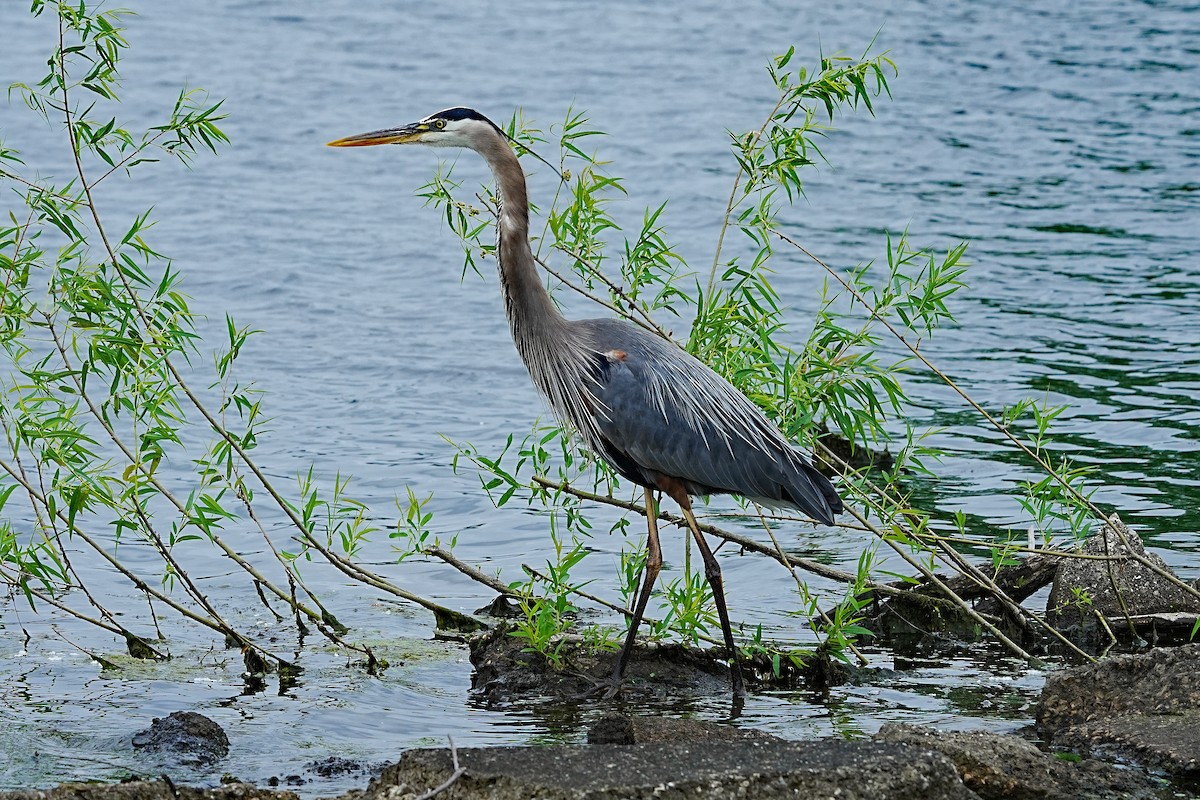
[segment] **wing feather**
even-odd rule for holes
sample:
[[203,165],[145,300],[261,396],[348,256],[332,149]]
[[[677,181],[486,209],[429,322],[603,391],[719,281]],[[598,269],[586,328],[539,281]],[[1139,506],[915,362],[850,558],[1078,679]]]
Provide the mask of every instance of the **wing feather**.
[[621,471],[628,472],[633,463],[643,474],[627,476],[652,485],[655,474],[683,480],[693,494],[733,493],[774,503],[797,506],[819,521],[831,524],[842,503],[826,478],[816,471],[754,404],[721,376],[674,344],[618,320],[582,320],[602,363],[590,391],[597,406],[596,423],[602,442],[592,444]]

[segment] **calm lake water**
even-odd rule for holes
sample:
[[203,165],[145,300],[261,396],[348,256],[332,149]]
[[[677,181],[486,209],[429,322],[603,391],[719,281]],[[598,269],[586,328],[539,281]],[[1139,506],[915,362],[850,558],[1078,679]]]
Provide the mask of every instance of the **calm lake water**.
[[[511,579],[550,556],[543,517],[529,511],[491,508],[472,474],[453,476],[444,435],[491,452],[543,412],[508,338],[494,276],[458,281],[461,258],[437,216],[412,195],[434,173],[437,153],[405,150],[333,151],[321,145],[330,138],[400,123],[461,103],[506,120],[516,108],[548,127],[575,105],[610,135],[599,145],[631,192],[615,213],[628,224],[666,197],[669,235],[689,262],[707,265],[733,173],[724,131],[756,127],[773,101],[764,63],[792,44],[810,65],[821,48],[860,53],[875,34],[900,67],[892,101],[846,121],[824,149],[833,164],[808,175],[807,199],[783,215],[789,232],[826,260],[843,267],[882,257],[885,230],[943,249],[969,239],[970,285],[957,299],[958,324],[941,332],[924,350],[990,410],[1028,395],[1071,405],[1058,424],[1060,447],[1098,470],[1098,503],[1116,510],[1187,579],[1200,576],[1200,98],[1200,6],[1172,2],[1002,3],[949,2],[747,3],[611,3],[594,9],[542,0],[442,5],[222,0],[143,5],[131,23],[126,113],[136,122],[155,123],[184,83],[225,98],[231,147],[187,170],[171,165],[105,184],[100,199],[115,220],[155,206],[154,242],[186,274],[186,288],[218,331],[225,312],[263,331],[243,358],[241,373],[266,391],[272,431],[262,442],[261,461],[285,484],[313,463],[323,476],[354,474],[353,490],[387,526],[404,486],[430,493],[438,533],[460,535],[459,554]],[[285,693],[244,694],[237,659],[203,634],[172,626],[173,663],[105,673],[60,635],[99,653],[120,652],[117,642],[14,601],[0,605],[0,788],[158,770],[128,747],[129,735],[173,710],[200,710],[226,727],[234,748],[218,770],[255,781],[300,772],[306,762],[333,754],[375,763],[451,735],[459,745],[579,740],[592,710],[573,716],[535,706],[500,712],[477,707],[468,694],[470,668],[462,648],[432,641],[432,620],[314,568],[308,577],[336,614],[398,665],[376,680],[310,641],[301,685]],[[896,664],[906,670],[875,686],[840,687],[824,705],[803,694],[754,695],[740,722],[792,738],[868,734],[888,719],[1003,730],[1023,726],[1044,675],[982,646],[952,658]],[[977,526],[1027,527],[1013,487],[1034,474],[943,387],[916,371],[910,381],[918,422],[942,428],[935,440],[950,452],[936,479],[918,485],[923,502],[946,513],[962,508]],[[731,551],[721,554],[733,613],[784,639],[804,637],[786,573]],[[36,81],[56,34],[49,20],[30,20],[24,2],[0,4],[0,82]],[[398,583],[470,611],[491,599],[474,584],[435,564],[395,564],[382,537],[366,557]],[[0,131],[43,175],[68,173],[53,136],[15,101],[0,107]],[[195,552],[206,591],[244,626],[269,625],[266,613],[226,562]],[[784,253],[777,259],[778,287],[800,329],[813,313],[821,277],[807,261]],[[801,552],[850,569],[868,540],[856,532],[804,529],[784,532]],[[620,539],[599,535],[585,577],[610,596]],[[724,704],[701,699],[668,706],[669,712],[721,719]],[[363,782],[357,776],[311,783],[301,791],[322,795]],[[487,177],[481,162],[466,154],[455,173],[470,182]],[[547,203],[554,185],[545,171],[531,179],[535,201]],[[84,574],[119,597],[125,587],[96,568]],[[132,547],[123,552],[133,563],[154,564]],[[569,298],[570,314],[597,312]],[[126,611],[146,625],[144,605]],[[263,547],[247,530],[247,551]],[[679,564],[676,535],[667,560]]]

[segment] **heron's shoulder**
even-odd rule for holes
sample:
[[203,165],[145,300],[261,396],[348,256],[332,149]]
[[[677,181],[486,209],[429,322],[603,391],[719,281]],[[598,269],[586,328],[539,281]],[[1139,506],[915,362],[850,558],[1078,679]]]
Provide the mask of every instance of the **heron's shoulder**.
[[674,351],[683,352],[676,344],[626,320],[617,318],[598,318],[574,321],[576,329],[589,347],[600,353],[618,351],[640,358],[667,356]]

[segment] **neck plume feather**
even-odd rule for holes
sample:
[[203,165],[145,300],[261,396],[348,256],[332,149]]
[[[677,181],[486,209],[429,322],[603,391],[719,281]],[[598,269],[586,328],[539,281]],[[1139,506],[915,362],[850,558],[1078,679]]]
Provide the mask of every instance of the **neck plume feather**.
[[513,150],[498,132],[478,148],[492,170],[500,199],[500,213],[497,221],[499,273],[505,300],[505,309],[517,346],[524,356],[522,337],[544,333],[547,328],[560,328],[566,322],[548,294],[539,275],[529,242],[528,194],[524,172]]
[[601,406],[591,391],[593,361],[596,351],[560,313],[543,285],[529,242],[528,194],[524,172],[510,145],[498,131],[474,148],[487,162],[496,180],[500,202],[498,222],[498,266],[506,313],[514,343],[536,387],[545,397],[560,421],[574,428],[594,450],[600,443],[600,435],[592,411]]

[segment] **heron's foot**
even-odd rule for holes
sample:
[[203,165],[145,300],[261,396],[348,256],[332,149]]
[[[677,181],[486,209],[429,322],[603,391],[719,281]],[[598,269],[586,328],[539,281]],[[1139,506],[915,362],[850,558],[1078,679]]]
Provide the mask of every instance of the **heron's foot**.
[[576,700],[595,699],[610,700],[619,694],[623,685],[623,679],[615,675],[604,678],[599,678],[578,670],[575,675],[592,686],[571,698]]

